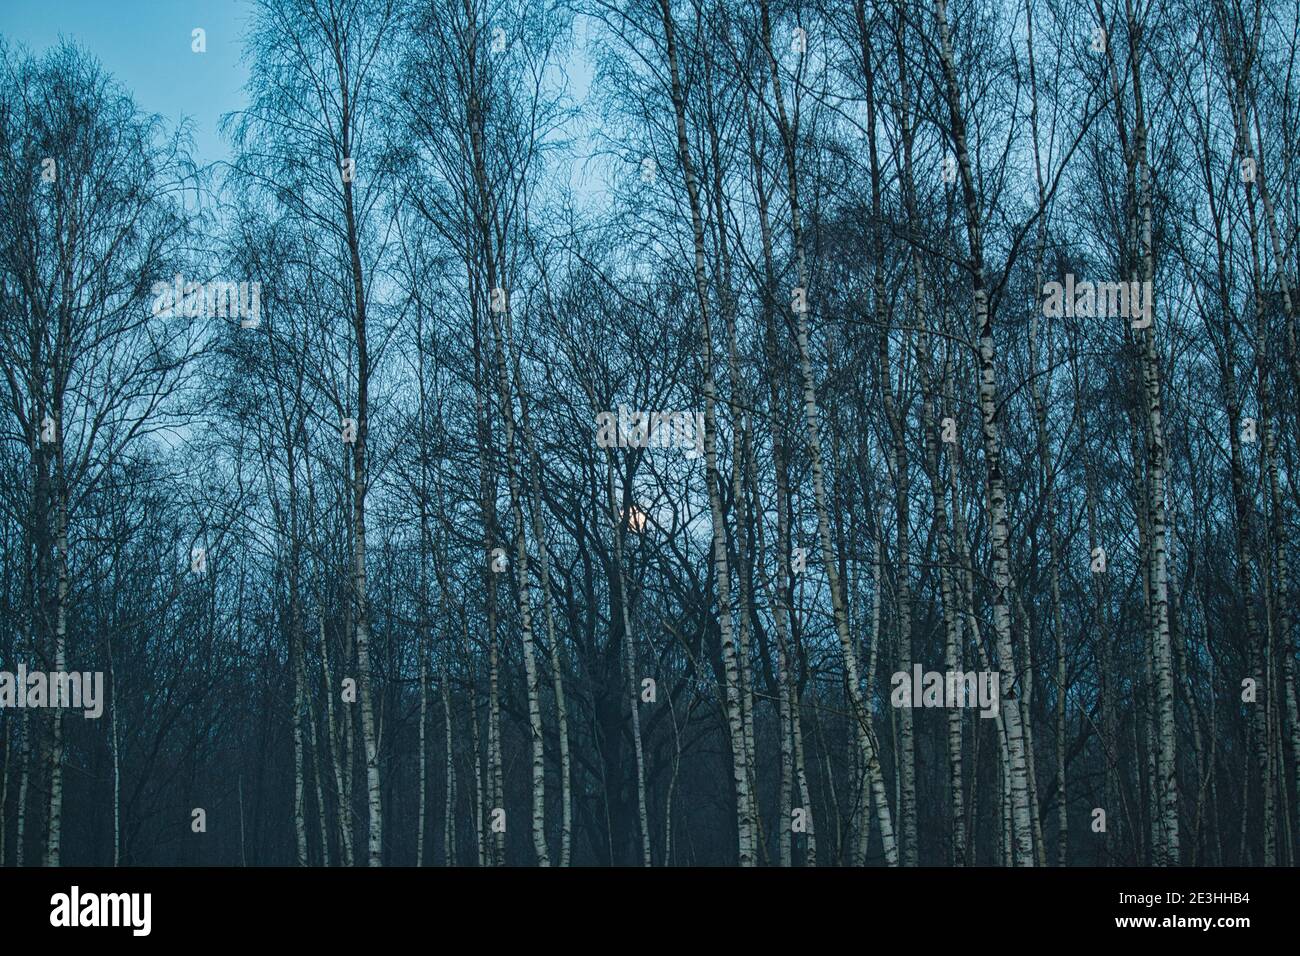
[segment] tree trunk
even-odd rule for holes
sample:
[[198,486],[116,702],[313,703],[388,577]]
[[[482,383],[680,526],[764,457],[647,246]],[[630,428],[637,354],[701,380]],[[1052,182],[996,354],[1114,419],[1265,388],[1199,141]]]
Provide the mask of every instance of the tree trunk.
[[725,709],[733,760],[733,783],[736,795],[738,828],[738,862],[744,868],[755,864],[755,823],[743,719],[739,665],[730,600],[729,565],[717,459],[716,385],[713,372],[713,349],[704,250],[703,215],[694,165],[687,136],[684,94],[680,75],[675,28],[668,0],[659,0],[671,85],[671,97],[675,115],[678,160],[682,167],[691,214],[694,243],[694,283],[701,324],[701,351],[704,379],[706,480],[712,523],[712,549],[717,588],[726,702]]
[[1002,443],[996,415],[998,407],[993,322],[986,289],[983,250],[983,228],[973,172],[967,149],[965,125],[953,60],[946,0],[935,0],[935,14],[940,37],[940,56],[950,118],[952,142],[955,148],[965,204],[970,257],[968,265],[972,278],[973,312],[978,343],[979,382],[977,400],[981,415],[994,583],[993,617],[995,642],[1002,687],[1000,703],[1007,736],[1009,794],[1014,833],[1015,863],[1021,866],[1033,866],[1034,856],[1026,751],[1019,703],[1014,694],[1018,685],[1012,640],[1009,599],[1012,586],[1006,490],[1002,469]]

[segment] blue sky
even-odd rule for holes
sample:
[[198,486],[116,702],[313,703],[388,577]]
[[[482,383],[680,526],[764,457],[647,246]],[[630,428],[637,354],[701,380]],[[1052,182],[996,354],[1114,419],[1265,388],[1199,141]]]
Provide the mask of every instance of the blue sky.
[[[11,43],[21,43],[37,53],[62,39],[75,41],[95,55],[132,95],[141,110],[162,115],[171,127],[185,117],[191,121],[195,161],[204,164],[228,158],[229,153],[217,130],[221,115],[244,106],[243,88],[248,74],[241,61],[242,39],[251,12],[247,0],[0,0],[0,34]],[[191,51],[193,29],[206,30],[206,53]]]
[[[130,92],[140,110],[161,115],[171,129],[183,119],[189,120],[193,160],[202,165],[231,159],[230,149],[219,133],[220,117],[246,106],[244,87],[249,76],[243,58],[243,41],[253,13],[251,0],[0,0],[0,36],[38,53],[64,39],[73,40],[99,59],[118,83]],[[566,178],[577,197],[589,203],[602,201],[610,185],[607,170],[583,161],[595,146],[581,127],[567,131],[578,136],[577,160],[568,165]],[[569,92],[579,104],[588,96],[593,68],[582,49],[590,24],[580,18],[576,30],[577,43],[563,66],[570,80]],[[206,53],[192,52],[192,31],[198,27],[206,31]]]

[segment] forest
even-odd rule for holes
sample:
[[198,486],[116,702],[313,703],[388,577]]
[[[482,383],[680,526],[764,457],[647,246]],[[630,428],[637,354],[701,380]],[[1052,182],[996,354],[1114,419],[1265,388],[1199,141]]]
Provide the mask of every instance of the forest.
[[[1300,556],[1300,6],[1293,0],[246,0],[244,103],[221,121],[230,160],[198,163],[186,128],[153,113],[80,41],[33,49],[0,36],[0,863],[4,866],[1295,866],[1300,848],[1300,721],[1295,572]],[[203,29],[174,41],[203,53]]]

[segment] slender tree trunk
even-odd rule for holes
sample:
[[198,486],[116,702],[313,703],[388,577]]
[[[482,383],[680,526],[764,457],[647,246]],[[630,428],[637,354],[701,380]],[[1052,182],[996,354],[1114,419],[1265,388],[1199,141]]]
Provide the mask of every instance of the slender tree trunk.
[[[546,542],[543,520],[543,498],[541,490],[542,461],[534,443],[527,403],[523,401],[522,387],[516,386],[521,398],[521,434],[529,462],[529,502],[534,540],[538,551],[540,579],[545,614],[547,642],[549,646],[553,691],[556,703],[557,734],[559,743],[561,787],[561,841],[558,865],[565,868],[570,865],[572,837],[572,770],[567,707],[564,686],[565,659],[555,625],[554,601],[551,583],[549,547]],[[518,358],[515,351],[515,380],[519,383]]]
[[739,664],[730,599],[729,565],[717,459],[716,385],[713,370],[713,348],[704,249],[703,215],[695,169],[690,150],[686,126],[686,107],[680,73],[675,27],[668,0],[659,0],[671,85],[671,96],[675,116],[678,159],[683,171],[691,214],[694,243],[694,283],[701,324],[701,349],[704,379],[706,481],[712,521],[712,550],[717,587],[726,701],[725,708],[733,760],[733,783],[736,796],[738,823],[738,858],[740,866],[747,867],[755,864],[755,821],[743,721]]
[[[354,207],[353,184],[350,177],[345,177],[342,187],[353,296],[353,329],[357,358],[356,385],[356,432],[352,447],[353,600],[361,728],[365,754],[368,820],[367,862],[372,867],[382,865],[383,837],[382,792],[370,649],[370,615],[367,588],[366,555],[367,551],[366,504],[368,477],[366,457],[369,421],[369,394],[370,360],[367,336],[367,308],[365,278],[361,261],[359,233]],[[342,106],[343,156],[352,156],[352,114],[341,51],[336,47],[335,52]]]
[[[507,258],[501,235],[494,249],[490,220],[491,201],[488,192],[482,111],[475,92],[468,105],[471,150],[478,203],[477,216],[488,289],[494,298],[501,292],[501,308],[489,307],[489,317],[497,378],[497,393],[505,442],[505,466],[514,534],[516,593],[524,661],[531,747],[531,829],[534,848],[539,866],[550,866],[545,829],[545,783],[544,734],[541,717],[540,680],[534,643],[529,568],[521,486],[523,462],[516,445],[514,408],[507,366],[507,342],[510,337],[511,316],[509,291],[505,286],[504,264]],[[475,75],[476,44],[471,43],[468,48],[470,76]]]
[[[473,801],[476,854],[479,868],[488,866],[488,851],[484,840],[483,824],[487,809],[486,803],[487,789],[484,782],[482,762],[482,746],[478,718],[478,710],[476,684],[476,676],[470,666],[470,678],[468,685],[471,744],[473,751]],[[463,636],[466,661],[469,667],[468,634],[467,625]]]
[[622,633],[635,762],[638,822],[643,866],[652,866],[644,755],[640,716],[640,703],[636,648],[631,622],[624,559],[624,535],[630,524],[629,518],[634,504],[625,489],[621,505],[614,486],[614,460],[612,454],[607,462],[609,466],[607,487],[610,512],[614,527],[613,537]]
[[327,806],[325,801],[321,767],[324,757],[324,748],[319,746],[316,712],[313,705],[309,682],[304,678],[304,697],[307,710],[308,744],[312,759],[313,779],[317,810],[317,814],[322,866],[331,867],[331,852],[327,819]]
[[[68,551],[68,491],[64,460],[61,410],[56,412],[56,523],[55,556],[57,572],[54,645],[54,670],[59,673],[66,673],[67,615],[69,584]],[[51,753],[51,768],[47,848],[45,866],[56,867],[60,865],[63,797],[63,766],[64,752],[63,727],[63,708],[54,708]]]
[[[293,664],[294,680],[293,739],[294,761],[294,819],[297,865],[308,866],[308,852],[304,805],[304,764],[302,714],[305,693],[301,643],[297,636],[297,629],[295,624]],[[290,616],[297,617],[296,611]]]
[[989,308],[983,253],[983,228],[971,162],[967,149],[965,125],[953,60],[946,0],[935,0],[935,13],[940,39],[940,55],[951,128],[966,209],[975,328],[978,341],[979,383],[977,401],[981,413],[994,585],[993,618],[998,664],[1002,679],[1001,710],[1006,730],[1009,792],[1014,834],[1015,864],[1030,867],[1034,862],[1033,835],[1025,741],[1019,704],[1014,689],[1018,686],[1012,641],[1009,598],[1012,587],[1006,489],[1002,469],[1002,443],[997,417],[998,406],[993,317]]
[[[789,515],[791,511],[787,451],[785,446],[782,409],[777,370],[781,353],[777,338],[774,314],[777,307],[768,193],[764,183],[764,167],[759,152],[757,133],[752,123],[749,130],[750,156],[756,184],[755,197],[759,218],[763,265],[763,345],[767,366],[767,379],[775,492],[777,569],[775,586],[767,585],[767,596],[777,637],[781,780],[778,848],[779,866],[794,866],[793,818],[796,765],[794,745],[797,684],[794,676],[792,544]],[[815,829],[811,801],[802,797],[801,811],[810,865],[815,865]],[[762,542],[763,521],[757,522],[761,554],[766,552]]]
[[[1047,430],[1047,411],[1036,358],[1038,341],[1039,314],[1036,300],[1030,318],[1029,352],[1031,395],[1040,467],[1041,492],[1044,503],[1044,519],[1048,537],[1051,616],[1056,653],[1055,744],[1056,756],[1057,866],[1065,866],[1068,854],[1068,817],[1066,795],[1066,724],[1067,670],[1060,590],[1060,562],[1054,482],[1053,463]],[[1043,274],[1048,228],[1048,203],[1039,136],[1038,84],[1034,40],[1035,33],[1034,4],[1029,1],[1026,5],[1027,58],[1031,96],[1030,126],[1032,131],[1035,182],[1040,214],[1037,231],[1034,290],[1035,298],[1043,287]],[[1053,370],[1049,353],[1045,372],[1049,380]],[[1040,845],[1040,860],[1046,848]]]
[[898,848],[878,754],[869,702],[864,700],[859,679],[857,655],[849,629],[847,612],[830,531],[829,507],[823,470],[817,398],[811,362],[806,300],[809,290],[801,222],[795,147],[796,138],[786,113],[778,66],[771,47],[771,32],[767,2],[763,0],[761,7],[765,47],[787,174],[792,234],[801,296],[796,302],[796,338],[802,381],[804,413],[822,559],[831,593],[833,615],[844,661],[849,699],[854,720],[858,726],[858,738],[878,817],[884,853],[889,866],[898,865]]
[[[429,694],[428,656],[425,633],[422,628],[420,639],[420,663],[419,674],[420,696],[418,738],[418,777],[416,867],[424,866],[425,858],[424,850],[427,809],[427,784],[428,762],[427,733]],[[426,592],[422,591],[422,597]]]
[[445,769],[444,856],[444,864],[448,866],[457,866],[454,814],[456,799],[456,781],[450,680],[448,670],[444,667],[441,684],[440,693],[443,702],[446,758]]
[[[1154,694],[1153,743],[1156,777],[1153,782],[1154,822],[1158,837],[1155,857],[1157,865],[1177,865],[1180,861],[1176,750],[1175,702],[1169,614],[1168,540],[1165,492],[1167,453],[1164,433],[1160,370],[1155,341],[1156,308],[1153,291],[1146,298],[1145,326],[1135,330],[1141,363],[1147,446],[1147,516],[1150,541],[1148,587],[1151,622],[1150,654]],[[1134,253],[1124,265],[1130,270],[1129,279],[1152,291],[1155,268],[1152,234],[1153,205],[1146,111],[1142,84],[1143,25],[1138,22],[1132,0],[1124,0],[1128,47],[1126,60],[1133,110],[1133,137],[1130,149],[1122,112],[1123,98],[1116,100],[1117,120],[1129,175],[1129,208],[1128,239]],[[1118,90],[1113,45],[1106,46],[1113,90]]]
[[326,718],[326,734],[330,749],[334,774],[339,832],[344,866],[351,867],[355,863],[353,841],[351,791],[349,787],[346,769],[349,764],[347,758],[340,754],[334,714],[334,702],[335,687],[329,661],[329,652],[323,616],[319,623],[322,657],[322,672],[325,684]]

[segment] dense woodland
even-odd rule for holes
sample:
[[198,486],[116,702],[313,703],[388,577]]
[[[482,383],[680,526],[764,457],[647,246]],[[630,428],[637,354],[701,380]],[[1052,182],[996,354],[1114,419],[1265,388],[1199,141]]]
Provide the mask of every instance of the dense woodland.
[[[1300,563],[1300,5],[1273,0],[248,0],[246,105],[224,119],[231,160],[200,167],[187,140],[108,75],[90,48],[0,46],[0,667],[104,672],[108,701],[100,720],[59,708],[0,708],[0,860],[6,865],[1295,865],[1300,838],[1300,748],[1294,570]],[[893,675],[922,671],[998,673],[997,707],[897,706]],[[257,321],[154,307],[158,283],[260,282]],[[1048,287],[1088,282],[1121,286],[1053,309]]]

